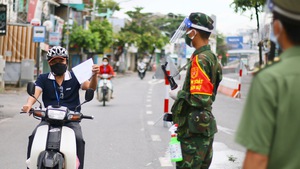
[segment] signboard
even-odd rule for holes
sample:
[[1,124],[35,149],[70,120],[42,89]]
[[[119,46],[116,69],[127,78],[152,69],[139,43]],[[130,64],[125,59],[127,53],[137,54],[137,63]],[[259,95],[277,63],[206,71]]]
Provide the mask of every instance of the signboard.
[[35,18],[33,18],[30,23],[31,25],[36,26],[41,26],[41,21],[39,19]]
[[232,49],[243,49],[243,36],[228,36],[230,37],[226,37],[226,41],[229,48]]
[[45,42],[45,37],[46,31],[45,26],[34,26],[33,29],[33,42]]
[[58,46],[60,43],[60,33],[56,32],[50,32],[49,35],[49,45],[56,46]]
[[2,36],[6,35],[6,24],[7,20],[6,22],[7,14],[7,5],[1,4],[0,5],[0,36]]

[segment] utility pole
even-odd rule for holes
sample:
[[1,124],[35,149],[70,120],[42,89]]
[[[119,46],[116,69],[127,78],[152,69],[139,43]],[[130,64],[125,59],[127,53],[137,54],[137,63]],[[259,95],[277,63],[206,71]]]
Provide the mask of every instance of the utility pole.
[[[96,10],[95,12],[96,9],[96,0],[93,0],[93,7],[91,20],[92,21],[96,20],[95,19]],[[97,13],[98,13],[98,12],[97,11]]]
[[69,3],[70,5],[70,0],[68,0],[67,9],[67,30],[66,35],[67,33],[66,42],[66,49],[68,52],[69,54],[69,33],[70,35],[69,28],[70,28],[69,21],[70,10],[70,6]]

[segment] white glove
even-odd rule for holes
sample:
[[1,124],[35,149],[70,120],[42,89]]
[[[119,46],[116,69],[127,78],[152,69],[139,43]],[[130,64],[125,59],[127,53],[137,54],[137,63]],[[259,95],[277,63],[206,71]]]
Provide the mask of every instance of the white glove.
[[178,87],[176,89],[172,90],[169,91],[169,95],[173,100],[177,100],[177,95],[179,91],[180,89],[181,91],[181,87],[179,84]]

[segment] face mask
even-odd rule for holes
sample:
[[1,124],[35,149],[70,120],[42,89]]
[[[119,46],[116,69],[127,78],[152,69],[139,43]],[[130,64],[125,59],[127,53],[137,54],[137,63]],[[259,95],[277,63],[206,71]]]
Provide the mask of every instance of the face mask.
[[59,63],[57,63],[55,64],[51,66],[50,65],[51,70],[54,74],[56,76],[61,76],[65,73],[67,69],[67,65],[65,64]]
[[[273,25],[271,25],[270,40],[275,43],[277,49],[281,48],[280,47],[278,40],[278,36],[280,35],[276,35],[275,36],[274,31]],[[282,25],[280,21],[279,22],[281,29],[282,31]]]
[[107,62],[103,62],[103,65],[107,65],[109,63]]
[[270,36],[270,40],[275,43],[277,49],[280,47],[278,41],[278,36],[276,36],[274,35],[273,26],[271,28]]
[[195,35],[190,38],[188,35],[193,31],[195,30],[191,30],[187,32],[185,36],[185,42],[188,46],[193,47],[192,41],[196,35],[196,32]]

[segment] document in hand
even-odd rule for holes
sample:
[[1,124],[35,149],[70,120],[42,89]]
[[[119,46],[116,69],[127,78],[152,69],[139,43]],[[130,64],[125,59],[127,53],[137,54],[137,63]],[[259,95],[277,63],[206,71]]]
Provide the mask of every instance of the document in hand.
[[94,64],[92,58],[89,59],[76,66],[72,68],[72,70],[74,73],[79,83],[81,84],[92,77],[92,67]]

